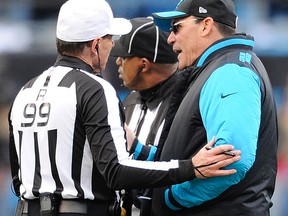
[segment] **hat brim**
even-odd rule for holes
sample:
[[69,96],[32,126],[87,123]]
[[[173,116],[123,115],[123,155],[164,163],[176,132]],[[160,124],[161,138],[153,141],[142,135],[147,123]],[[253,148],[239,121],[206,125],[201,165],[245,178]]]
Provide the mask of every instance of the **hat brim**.
[[108,34],[113,35],[124,35],[129,33],[132,29],[132,25],[130,21],[126,19],[122,18],[113,18],[112,24],[110,29],[108,33]]
[[114,43],[115,44],[110,53],[110,56],[115,57],[119,57],[126,58],[133,57],[135,56],[131,54],[126,51],[125,50],[121,44],[119,39],[117,40],[115,40]]
[[163,12],[153,13],[152,16],[154,17],[154,21],[155,25],[156,25],[163,31],[170,32],[171,24],[172,20],[175,19],[189,16],[187,13],[179,11],[166,11],[168,12]]

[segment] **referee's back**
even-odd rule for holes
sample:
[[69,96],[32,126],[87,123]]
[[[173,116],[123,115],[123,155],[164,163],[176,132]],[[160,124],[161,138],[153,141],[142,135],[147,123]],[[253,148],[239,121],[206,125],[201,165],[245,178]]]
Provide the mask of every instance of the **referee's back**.
[[[109,83],[94,74],[92,68],[80,59],[60,55],[55,65],[24,85],[16,97],[12,106],[9,117],[10,131],[10,157],[14,188],[17,195],[24,202],[24,206],[33,206],[37,213],[41,205],[41,200],[61,200],[56,202],[64,212],[71,211],[71,204],[66,204],[68,199],[76,201],[72,206],[79,206],[72,212],[87,212],[87,205],[91,200],[92,211],[106,211],[110,205],[115,206],[116,192],[112,189],[152,187],[180,182],[193,178],[192,165],[190,160],[185,163],[178,163],[178,161],[162,162],[151,162],[131,160],[126,148],[125,132],[123,128],[124,116],[115,90]],[[37,204],[30,204],[33,200]]]

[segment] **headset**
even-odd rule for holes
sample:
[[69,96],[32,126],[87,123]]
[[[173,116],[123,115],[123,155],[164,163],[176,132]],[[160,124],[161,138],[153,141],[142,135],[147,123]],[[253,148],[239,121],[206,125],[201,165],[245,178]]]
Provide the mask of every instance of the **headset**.
[[[139,68],[136,72],[133,78],[131,79],[127,82],[126,83],[125,85],[127,86],[128,85],[137,79],[142,70],[143,70],[144,66],[143,66]],[[124,86],[124,84],[121,84],[121,86]]]
[[97,67],[99,68],[96,68],[100,70],[99,73],[99,74],[102,78],[102,73],[100,61],[99,48],[100,44],[98,41],[95,47],[95,51],[97,52],[98,59],[98,63]]
[[99,57],[99,45],[101,44],[97,43],[95,47],[95,50],[97,53]]

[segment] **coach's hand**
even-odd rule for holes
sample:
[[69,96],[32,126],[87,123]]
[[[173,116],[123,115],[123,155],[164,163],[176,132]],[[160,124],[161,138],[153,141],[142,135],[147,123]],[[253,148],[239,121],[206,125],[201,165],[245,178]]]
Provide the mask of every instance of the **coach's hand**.
[[[240,160],[240,156],[241,152],[240,150],[234,150],[234,146],[227,144],[218,146],[214,148],[212,148],[212,147],[215,142],[215,137],[213,137],[213,139],[209,142],[192,158],[192,162],[194,166],[194,168],[195,174],[197,178],[205,178],[219,176],[223,176],[230,175],[236,173],[236,169],[230,169],[226,170],[224,169],[220,169],[222,168]],[[232,156],[225,153],[225,152],[229,152],[233,154],[233,152],[235,156]]]

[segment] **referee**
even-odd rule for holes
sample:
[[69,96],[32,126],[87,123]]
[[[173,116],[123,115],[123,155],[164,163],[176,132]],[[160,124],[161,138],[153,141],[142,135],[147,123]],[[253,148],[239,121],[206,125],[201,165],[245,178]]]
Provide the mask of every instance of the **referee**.
[[234,148],[230,144],[208,151],[203,148],[193,159],[182,161],[174,160],[167,162],[147,162],[130,160],[126,147],[123,112],[115,91],[111,85],[96,74],[100,74],[105,68],[110,51],[113,45],[112,35],[128,33],[131,29],[131,23],[127,20],[119,18],[114,18],[110,6],[103,0],[68,0],[60,9],[57,25],[57,48],[59,55],[54,65],[24,85],[16,97],[9,114],[10,136],[10,159],[14,190],[19,199],[15,216],[48,216],[63,215],[67,216],[92,215],[104,216],[121,214],[121,210],[115,189],[130,188],[156,187],[186,181],[200,176],[199,172],[194,173],[194,167],[208,177],[233,174],[236,170],[221,170],[220,168],[240,159],[240,155],[233,158],[220,153]]

